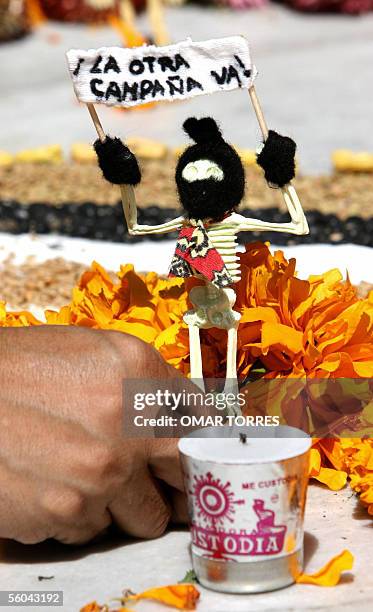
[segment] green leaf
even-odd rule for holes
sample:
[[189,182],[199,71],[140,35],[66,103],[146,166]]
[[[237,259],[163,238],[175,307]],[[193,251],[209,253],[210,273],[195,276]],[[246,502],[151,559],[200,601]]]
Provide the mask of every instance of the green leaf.
[[179,584],[184,583],[197,583],[198,581],[197,577],[194,570],[192,569],[191,569],[187,571],[183,579],[179,581]]

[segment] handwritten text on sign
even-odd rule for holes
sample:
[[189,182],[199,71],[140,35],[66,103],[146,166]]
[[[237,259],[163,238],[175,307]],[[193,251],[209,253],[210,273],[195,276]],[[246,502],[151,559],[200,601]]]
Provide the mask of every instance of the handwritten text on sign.
[[86,103],[101,103],[129,107],[154,101],[184,99],[190,97],[243,87],[250,87],[256,75],[256,70],[251,60],[248,43],[241,35],[196,43],[189,40],[165,47],[147,46],[128,49],[114,47],[102,48],[95,50],[71,50],[67,52],[68,63],[76,94],[79,100]]

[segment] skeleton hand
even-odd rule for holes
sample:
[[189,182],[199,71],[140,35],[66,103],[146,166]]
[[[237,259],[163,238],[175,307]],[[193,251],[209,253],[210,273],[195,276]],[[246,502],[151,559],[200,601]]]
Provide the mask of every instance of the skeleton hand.
[[283,187],[293,179],[295,175],[295,159],[296,144],[291,138],[282,136],[271,129],[261,151],[257,156],[257,163],[263,168],[267,182],[272,186]]
[[113,138],[106,136],[105,141],[95,140],[94,147],[98,157],[99,165],[106,180],[112,183],[117,184],[135,185],[141,181],[141,174],[137,160],[135,156],[130,150],[119,138]]

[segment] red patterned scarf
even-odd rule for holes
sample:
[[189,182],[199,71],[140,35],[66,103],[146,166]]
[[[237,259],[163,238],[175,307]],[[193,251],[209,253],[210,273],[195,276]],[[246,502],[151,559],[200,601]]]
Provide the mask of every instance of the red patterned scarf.
[[169,277],[188,277],[193,276],[197,273],[204,277],[217,287],[226,287],[233,284],[233,280],[228,271],[221,256],[213,245],[201,220],[196,221],[190,220],[191,226],[182,228],[179,233],[174,256],[171,262],[169,273]]

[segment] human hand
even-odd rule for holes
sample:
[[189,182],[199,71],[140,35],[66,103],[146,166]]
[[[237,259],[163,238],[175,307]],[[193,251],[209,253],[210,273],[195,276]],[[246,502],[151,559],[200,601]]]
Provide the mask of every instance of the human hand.
[[[171,517],[185,522],[186,516],[183,500],[183,486],[177,451],[177,439],[125,439],[122,430],[122,380],[128,378],[152,378],[157,379],[176,378],[173,384],[187,389],[191,383],[166,364],[153,348],[134,337],[118,332],[63,326],[41,326],[30,328],[0,328],[2,367],[0,373],[0,537],[14,539],[24,543],[36,543],[48,538],[54,538],[65,543],[84,543],[100,533],[113,522],[129,535],[146,538],[156,537],[163,533]],[[168,488],[168,498],[162,487]]]

